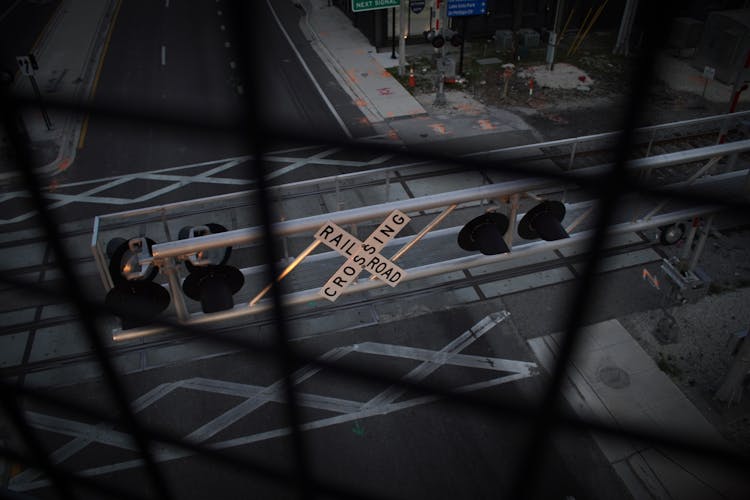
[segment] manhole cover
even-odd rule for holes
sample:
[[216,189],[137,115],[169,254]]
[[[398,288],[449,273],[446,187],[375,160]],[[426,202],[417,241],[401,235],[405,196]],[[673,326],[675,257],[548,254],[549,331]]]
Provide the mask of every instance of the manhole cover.
[[610,365],[599,368],[597,375],[600,381],[611,388],[620,389],[624,388],[630,385],[630,378],[627,372],[617,366]]

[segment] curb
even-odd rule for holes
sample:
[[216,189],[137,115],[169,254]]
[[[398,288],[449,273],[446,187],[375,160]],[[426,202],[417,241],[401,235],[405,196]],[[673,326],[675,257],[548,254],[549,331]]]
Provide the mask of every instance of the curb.
[[[73,103],[80,103],[89,98],[94,83],[92,75],[101,63],[102,53],[104,48],[103,39],[106,39],[113,17],[121,0],[108,0],[109,4],[98,24],[96,31],[93,35],[90,43],[85,66],[80,78],[84,81],[78,87],[73,97]],[[41,176],[50,177],[63,172],[76,160],[76,145],[80,137],[81,129],[85,115],[77,115],[71,112],[66,118],[60,134],[59,147],[56,158],[45,165],[34,169],[35,173]],[[63,0],[58,7],[33,50],[37,52],[49,43],[49,38],[58,26],[63,16],[67,11],[66,5],[71,0]],[[0,173],[0,185],[6,185],[19,176],[17,172]]]
[[385,121],[384,117],[380,115],[367,95],[362,92],[360,88],[351,82],[348,78],[346,72],[339,62],[325,44],[318,36],[311,24],[310,20],[311,14],[314,9],[309,1],[304,1],[304,8],[305,15],[300,22],[300,28],[302,32],[308,35],[312,47],[332,74],[339,84],[342,89],[347,93],[354,103],[361,102],[365,102],[367,106],[358,106],[367,119],[372,123],[376,123]]

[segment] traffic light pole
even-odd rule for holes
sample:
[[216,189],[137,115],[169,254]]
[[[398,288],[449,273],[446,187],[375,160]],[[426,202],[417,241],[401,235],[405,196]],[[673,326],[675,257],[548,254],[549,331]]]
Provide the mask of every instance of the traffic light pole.
[[[460,47],[460,54],[459,58],[458,75],[463,76],[464,49],[465,44],[466,43],[462,43]],[[467,33],[466,29],[467,23],[466,17],[463,17],[462,20],[461,32],[464,37],[465,41],[467,37],[466,34]]]
[[391,17],[392,21],[391,25],[392,43],[392,50],[391,59],[396,59],[396,18],[396,7],[391,8]]
[[[445,75],[444,73],[446,50],[445,42],[441,47],[440,66],[437,71],[438,77],[436,97],[433,104],[436,106],[442,106],[447,104],[447,100],[444,91],[444,85]],[[447,0],[437,0],[438,4],[438,12],[436,22],[437,34],[441,33],[441,29],[444,30],[447,19]],[[442,28],[440,27],[441,23],[444,24]]]
[[35,95],[39,103],[39,106],[46,126],[48,130],[52,130],[53,126],[50,118],[44,105],[41,93],[35,78],[33,75],[28,75]]
[[[398,73],[400,77],[405,75],[406,58],[405,56],[406,50],[405,43],[406,45],[407,29],[406,22],[408,14],[407,7],[407,0],[401,0],[400,5],[399,24],[400,28],[399,33],[400,33],[399,40],[399,60]],[[395,7],[394,12],[395,14]]]

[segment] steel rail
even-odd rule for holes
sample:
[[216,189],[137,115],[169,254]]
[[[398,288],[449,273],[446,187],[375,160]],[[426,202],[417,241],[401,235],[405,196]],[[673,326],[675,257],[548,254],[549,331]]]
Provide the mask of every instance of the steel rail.
[[[289,321],[318,317],[340,311],[360,308],[383,302],[398,300],[490,283],[497,281],[568,266],[587,260],[586,254],[582,253],[524,265],[442,282],[415,289],[403,290],[387,295],[377,295],[343,303],[336,303],[318,310],[290,312],[288,316]],[[232,324],[205,331],[201,334],[163,336],[137,343],[125,344],[114,344],[108,348],[112,356],[120,356],[155,348],[186,344],[192,341],[199,341],[209,335],[223,334],[251,327],[260,327],[272,324],[273,320],[266,318],[257,318],[238,324]],[[90,360],[90,351],[32,361],[22,365],[16,365],[0,368],[0,376],[9,377],[67,367]],[[658,243],[644,240],[634,243],[629,243],[605,249],[602,256],[610,257],[655,247]],[[63,318],[58,324],[70,323],[74,322],[75,317]],[[601,273],[608,274],[617,270],[608,270]],[[291,341],[301,340],[307,337],[297,337]]]
[[[341,224],[358,223],[383,217],[395,209],[406,213],[444,207],[451,204],[458,204],[487,199],[491,199],[512,194],[546,188],[559,184],[559,181],[542,177],[532,177],[523,179],[415,198],[385,203],[378,205],[345,210],[330,214],[322,214],[299,219],[275,223],[271,229],[276,236],[286,236],[315,230],[322,224],[329,220]],[[157,263],[165,259],[189,255],[202,250],[251,244],[260,241],[264,233],[262,227],[253,227],[234,230],[189,239],[155,244],[152,249],[153,258]],[[628,169],[641,170],[666,167],[710,158],[750,150],[750,140],[740,141],[628,161]],[[590,177],[604,174],[610,170],[609,164],[577,170],[575,174]]]

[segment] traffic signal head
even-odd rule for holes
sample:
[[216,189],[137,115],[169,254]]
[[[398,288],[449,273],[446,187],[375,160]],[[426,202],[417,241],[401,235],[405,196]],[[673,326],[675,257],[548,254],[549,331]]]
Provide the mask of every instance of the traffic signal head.
[[154,241],[144,237],[129,239],[116,238],[109,242],[107,252],[110,259],[109,266],[110,275],[114,286],[106,295],[105,304],[114,310],[115,314],[121,318],[123,330],[146,325],[169,306],[170,300],[170,295],[163,287],[152,281],[158,273],[158,268],[150,262],[151,250]]
[[446,40],[449,40],[452,46],[457,47],[461,46],[464,42],[463,36],[459,33],[449,29],[443,30],[443,35]]
[[684,237],[686,230],[685,223],[681,222],[670,225],[659,227],[659,240],[662,245],[672,245],[677,243]]
[[500,213],[489,212],[473,219],[462,228],[458,236],[458,243],[461,248],[468,251],[474,251],[478,250],[485,255],[493,255],[510,252],[503,238],[509,224],[508,218]]
[[445,39],[441,32],[437,32],[434,30],[424,31],[425,39],[430,42],[435,48],[439,48],[443,46],[445,42]]
[[535,239],[540,238],[547,241],[552,241],[570,237],[561,224],[566,212],[564,204],[558,201],[552,201],[548,200],[542,202],[527,212],[518,225],[518,233],[521,238],[528,239]]
[[[210,313],[230,309],[234,306],[232,296],[244,285],[244,276],[237,268],[226,265],[231,255],[231,247],[225,247],[200,251],[184,263],[189,273],[183,283],[183,290],[188,297],[200,302],[204,313]],[[180,230],[179,237],[181,239],[225,232],[227,228],[215,223],[211,223],[200,226],[186,227]]]
[[[215,265],[224,265],[229,260],[232,250],[231,246],[222,248],[212,249],[199,251],[196,255],[191,256],[189,261],[185,261],[186,267],[190,270],[192,266]],[[219,224],[213,223],[209,223],[201,226],[188,226],[181,229],[178,234],[179,239],[186,239],[192,237],[204,236],[210,234],[214,234],[228,231],[225,227]]]
[[194,266],[183,283],[183,290],[188,297],[201,303],[202,310],[205,314],[231,309],[234,305],[232,296],[244,285],[244,275],[236,268],[224,265],[209,265],[202,267]]

